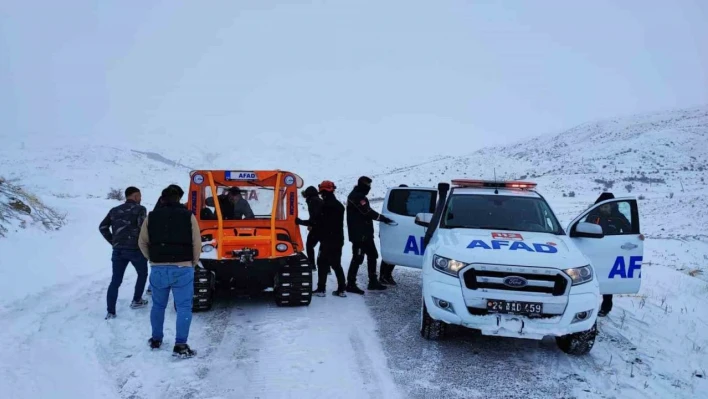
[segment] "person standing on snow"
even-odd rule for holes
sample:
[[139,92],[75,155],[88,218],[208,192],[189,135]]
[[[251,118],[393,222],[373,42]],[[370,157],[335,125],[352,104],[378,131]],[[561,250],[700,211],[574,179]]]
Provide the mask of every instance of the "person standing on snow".
[[[174,189],[177,193],[178,191],[180,198],[180,202],[184,193],[182,189],[178,185],[172,184],[167,187],[167,188]],[[162,196],[160,196],[153,210],[156,210],[165,206],[165,203]],[[146,292],[147,296],[152,294],[152,290],[149,284]],[[182,204],[184,205],[186,209],[186,205]]]
[[179,203],[179,190],[167,187],[162,193],[164,206],[152,211],[145,220],[141,228],[139,239],[140,251],[149,259],[151,268],[150,283],[152,288],[153,304],[150,317],[152,329],[152,336],[148,341],[152,349],[160,348],[163,338],[164,315],[170,292],[172,292],[177,312],[176,325],[176,337],[172,355],[183,357],[192,357],[197,353],[189,347],[187,343],[192,316],[194,285],[194,266],[198,264],[201,251],[201,236],[196,217]]
[[377,278],[376,267],[378,255],[374,240],[373,220],[390,224],[394,221],[373,210],[370,206],[367,196],[370,191],[372,179],[366,176],[362,176],[358,180],[357,184],[348,196],[346,209],[349,240],[352,244],[353,255],[349,268],[347,278],[347,291],[364,295],[364,291],[357,287],[356,280],[358,269],[366,255],[369,281],[368,290],[385,290],[386,286],[382,285]]
[[128,263],[132,263],[138,275],[133,298],[130,307],[134,309],[146,306],[149,301],[142,299],[142,294],[146,284],[148,273],[146,259],[138,248],[138,239],[141,225],[146,217],[146,208],[140,205],[141,199],[140,189],[130,186],[125,191],[126,202],[111,209],[99,225],[99,230],[102,235],[112,246],[113,250],[111,259],[112,263],[112,278],[107,293],[107,312],[106,319],[116,318],[116,305],[119,288],[122,282]]
[[322,197],[322,204],[317,213],[311,214],[310,220],[302,221],[304,225],[313,226],[313,230],[317,229],[320,241],[320,253],[317,288],[312,294],[322,297],[326,296],[326,286],[327,278],[330,268],[335,272],[338,284],[337,290],[333,291],[333,295],[346,298],[346,282],[344,272],[341,264],[342,250],[344,243],[344,218],[345,210],[343,205],[339,202],[334,194],[336,187],[333,182],[325,180],[318,186]]
[[[178,192],[180,197],[180,202],[182,198],[184,193],[182,189],[178,185],[172,184],[168,186],[168,188],[173,189]],[[164,206],[163,196],[160,196],[153,210],[158,210],[156,209],[160,208]]]
[[319,254],[316,262],[315,253],[315,246],[320,242],[319,233],[319,227],[311,222],[313,221],[313,217],[320,214],[323,201],[319,196],[317,189],[313,186],[309,186],[302,193],[303,197],[305,197],[310,217],[309,221],[303,221],[298,218],[296,220],[297,225],[304,225],[308,227],[308,233],[306,243],[306,252],[309,264],[312,270],[317,270],[316,264],[319,263]]
[[[588,222],[600,225],[603,229],[603,234],[619,234],[623,229],[628,231],[631,227],[631,223],[622,214],[616,215],[612,214],[612,204],[605,204],[599,208],[599,214],[590,214],[586,219]],[[600,309],[598,313],[598,317],[604,317],[612,311],[613,303],[613,295],[607,293],[603,298]],[[614,194],[607,192],[603,192],[595,202],[595,204],[615,198]]]

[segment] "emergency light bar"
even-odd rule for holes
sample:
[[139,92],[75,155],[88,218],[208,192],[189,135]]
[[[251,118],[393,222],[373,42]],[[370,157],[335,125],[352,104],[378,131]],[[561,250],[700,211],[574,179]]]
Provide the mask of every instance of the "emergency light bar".
[[472,188],[504,188],[527,189],[531,189],[535,188],[538,184],[532,182],[516,181],[492,181],[482,180],[460,179],[453,179],[452,184],[459,187]]

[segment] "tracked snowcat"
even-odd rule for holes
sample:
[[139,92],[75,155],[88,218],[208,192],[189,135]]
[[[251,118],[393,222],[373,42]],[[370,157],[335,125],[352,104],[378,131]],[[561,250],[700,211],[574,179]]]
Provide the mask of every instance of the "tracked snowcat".
[[187,206],[197,219],[200,227],[202,243],[201,265],[195,269],[195,286],[193,307],[195,311],[211,310],[216,290],[225,290],[248,294],[255,294],[272,289],[277,306],[308,306],[311,301],[312,273],[308,265],[299,228],[295,223],[298,213],[298,191],[303,185],[302,178],[291,172],[276,170],[245,171],[241,170],[199,170],[191,172]]

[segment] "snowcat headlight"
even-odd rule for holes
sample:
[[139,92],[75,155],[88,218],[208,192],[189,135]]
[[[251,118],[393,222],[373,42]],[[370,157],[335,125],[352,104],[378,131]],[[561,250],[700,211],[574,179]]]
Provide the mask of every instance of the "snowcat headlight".
[[590,265],[581,267],[562,270],[572,279],[572,286],[583,284],[592,281],[593,277],[593,271]]
[[205,245],[203,245],[201,249],[202,249],[202,252],[211,252],[216,248],[213,245],[209,244]]
[[281,243],[280,243],[276,245],[276,250],[279,252],[283,252],[287,251],[288,247],[287,244]]
[[441,272],[449,275],[455,277],[459,277],[458,272],[469,264],[455,260],[436,255],[434,255],[433,260],[433,268]]

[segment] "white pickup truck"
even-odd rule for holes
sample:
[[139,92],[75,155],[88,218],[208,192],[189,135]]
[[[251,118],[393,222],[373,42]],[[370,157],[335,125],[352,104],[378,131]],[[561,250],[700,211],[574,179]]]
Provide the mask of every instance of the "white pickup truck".
[[636,294],[640,288],[644,237],[640,232],[638,206],[635,198],[617,198],[595,204],[573,220],[564,231],[546,200],[535,189],[535,182],[496,182],[476,180],[453,180],[452,185],[442,182],[437,188],[399,187],[387,191],[382,213],[398,223],[394,225],[380,224],[381,259],[389,264],[422,269],[421,334],[426,339],[444,338],[447,325],[452,324],[480,330],[482,334],[533,339],[554,336],[560,349],[567,353],[578,355],[586,354],[592,349],[597,331],[596,322],[602,294]]

